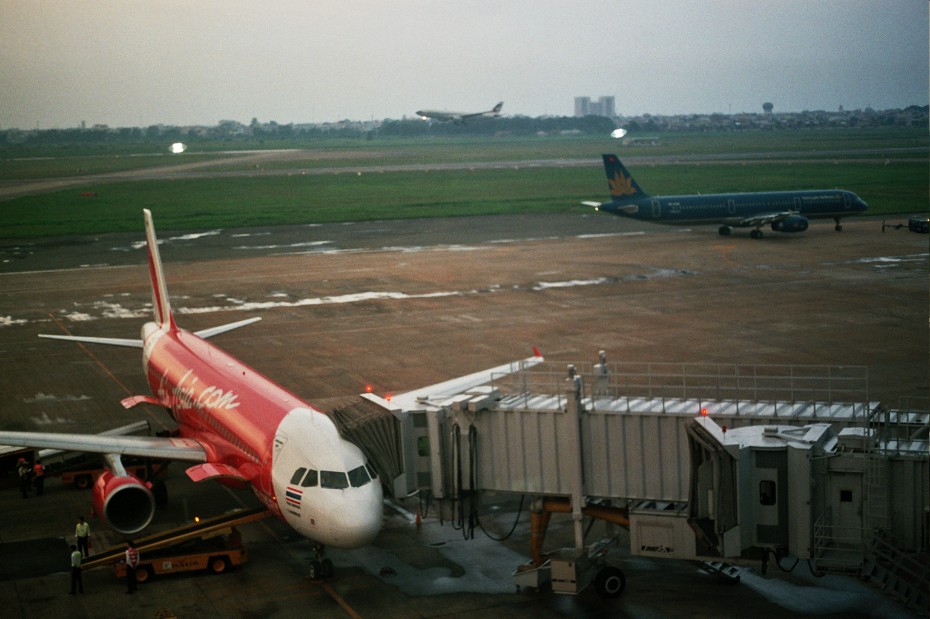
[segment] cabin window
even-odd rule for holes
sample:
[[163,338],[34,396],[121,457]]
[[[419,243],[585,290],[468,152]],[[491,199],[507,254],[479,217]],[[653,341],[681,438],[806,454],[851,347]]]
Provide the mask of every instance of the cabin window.
[[290,484],[293,485],[297,485],[301,480],[306,472],[306,468],[298,468],[295,472],[291,479]]
[[348,477],[350,482],[353,487],[359,487],[369,483],[371,479],[365,467],[366,466],[360,466],[348,472]]
[[309,469],[306,474],[301,485],[304,487],[314,487],[318,485],[318,471],[314,469]]
[[323,488],[340,489],[347,488],[349,484],[345,472],[325,471],[321,471],[321,485]]
[[768,506],[776,504],[776,485],[775,481],[769,480],[762,480],[759,485],[759,490],[760,504]]

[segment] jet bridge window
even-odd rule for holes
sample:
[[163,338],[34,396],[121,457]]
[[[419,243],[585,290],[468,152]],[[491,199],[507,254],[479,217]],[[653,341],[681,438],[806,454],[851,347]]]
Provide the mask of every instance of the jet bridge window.
[[321,471],[321,485],[323,488],[338,489],[343,489],[348,487],[348,480],[344,472],[326,471]]
[[371,478],[365,466],[360,466],[348,472],[348,477],[350,482],[353,487],[360,487],[370,482]]
[[761,505],[771,506],[776,504],[776,482],[771,480],[761,480],[759,486],[759,499]]

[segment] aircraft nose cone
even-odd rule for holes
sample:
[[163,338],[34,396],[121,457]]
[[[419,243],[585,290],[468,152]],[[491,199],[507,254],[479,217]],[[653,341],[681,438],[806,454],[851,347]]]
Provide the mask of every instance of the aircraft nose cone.
[[368,545],[375,539],[381,529],[383,512],[382,502],[364,501],[353,501],[344,505],[332,514],[335,523],[338,546],[344,548],[356,548]]

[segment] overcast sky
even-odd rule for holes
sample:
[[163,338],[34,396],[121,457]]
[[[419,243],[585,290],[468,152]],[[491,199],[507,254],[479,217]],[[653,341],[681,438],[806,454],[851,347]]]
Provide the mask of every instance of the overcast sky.
[[215,124],[221,120],[297,123],[410,117],[420,108],[483,111],[503,99],[505,115],[572,115],[574,96],[614,96],[618,115],[760,111],[767,100],[779,111],[891,108],[928,104],[928,0],[357,0],[0,0],[0,128],[62,128],[98,124],[125,126]]

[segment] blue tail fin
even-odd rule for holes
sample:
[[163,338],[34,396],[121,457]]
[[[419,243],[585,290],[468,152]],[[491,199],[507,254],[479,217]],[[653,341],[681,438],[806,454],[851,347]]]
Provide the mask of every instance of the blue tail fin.
[[619,202],[632,201],[648,197],[648,194],[643,191],[620,161],[616,155],[612,154],[602,154],[605,170],[608,180],[610,194],[614,202]]

